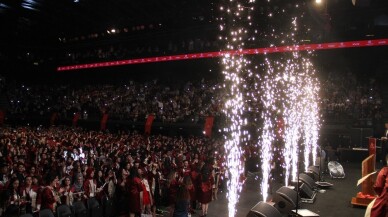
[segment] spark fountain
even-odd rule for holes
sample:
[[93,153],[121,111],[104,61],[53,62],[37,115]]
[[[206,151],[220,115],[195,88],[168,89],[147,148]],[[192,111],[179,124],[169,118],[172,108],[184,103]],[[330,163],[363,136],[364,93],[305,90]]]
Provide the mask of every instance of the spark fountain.
[[[241,144],[245,141],[244,137],[249,135],[241,128],[248,122],[243,117],[245,109],[244,89],[249,88],[245,79],[247,72],[249,75],[249,70],[247,66],[250,62],[242,54],[236,55],[232,52],[224,54],[222,61],[224,80],[224,86],[227,97],[224,109],[226,117],[227,126],[225,130],[226,134],[225,136],[226,164],[226,168],[228,168],[228,191],[227,195],[228,203],[228,211],[229,217],[235,216],[236,212],[236,206],[242,186],[241,177],[243,173]],[[226,42],[226,51],[231,51],[235,50],[242,51],[244,47],[244,41],[247,36],[248,32],[246,27],[249,23],[250,17],[249,12],[252,8],[248,6],[255,1],[245,2],[245,5],[238,1],[230,0],[224,5],[220,7],[221,12],[225,13],[225,17],[220,18],[221,22],[220,29],[226,32],[226,36],[220,38]]]
[[[261,114],[259,119],[254,120],[258,127],[259,141],[257,147],[260,152],[262,177],[261,190],[263,200],[267,201],[271,172],[271,168],[274,161],[284,161],[285,182],[287,186],[290,180],[296,180],[300,156],[303,155],[304,167],[311,165],[310,156],[313,152],[312,160],[315,161],[319,127],[318,93],[320,85],[315,77],[315,70],[308,57],[313,53],[309,51],[299,51],[297,37],[300,31],[297,24],[302,21],[303,15],[298,4],[283,9],[279,8],[275,11],[265,11],[261,17],[265,22],[255,22],[250,13],[253,9],[254,1],[225,0],[225,4],[220,7],[222,14],[220,28],[224,35],[219,38],[227,45],[222,58],[224,81],[224,88],[227,96],[224,111],[227,125],[224,130],[225,134],[226,166],[228,170],[228,192],[227,196],[229,217],[233,217],[236,213],[236,206],[241,188],[240,176],[243,172],[241,147],[246,141],[244,137],[249,136],[243,129],[247,121],[244,117],[245,113],[250,112]],[[265,54],[264,63],[253,73],[250,68],[250,63],[243,51],[245,42],[256,38],[271,43],[269,47],[274,49],[275,45],[291,44],[287,47],[291,52],[276,54]],[[274,159],[275,152],[282,152],[283,159]],[[278,18],[287,19],[293,17],[288,22],[284,22],[279,26]],[[251,107],[251,101],[261,105],[260,109]],[[260,28],[260,23],[275,23]],[[281,130],[278,129],[280,119],[283,125]],[[265,1],[270,5],[270,0]],[[279,143],[278,148],[274,143]],[[291,17],[288,13],[294,14]]]
[[[316,77],[314,68],[309,58],[312,54],[311,52],[299,52],[296,38],[298,34],[298,23],[301,22],[295,15],[289,24],[291,26],[282,29],[292,30],[285,33],[274,28],[266,35],[273,38],[273,41],[292,44],[290,53],[284,53],[276,56],[266,55],[264,66],[263,84],[261,87],[263,109],[261,116],[263,120],[263,127],[259,141],[259,148],[261,148],[263,154],[261,155],[262,163],[261,167],[263,176],[261,187],[263,199],[266,200],[268,196],[268,192],[271,164],[278,159],[273,159],[275,141],[277,141],[276,136],[276,119],[282,119],[284,123],[283,135],[280,135],[281,150],[283,157],[284,179],[285,185],[289,185],[290,181],[296,182],[299,169],[299,160],[303,158],[304,164],[304,170],[315,162],[319,128],[319,116],[318,101],[319,83]],[[303,17],[303,12],[300,12],[300,7],[297,3],[292,9],[299,12],[300,17]],[[267,17],[274,17],[275,13],[270,12]],[[288,12],[284,9],[277,14]],[[312,163],[310,156],[312,152]]]

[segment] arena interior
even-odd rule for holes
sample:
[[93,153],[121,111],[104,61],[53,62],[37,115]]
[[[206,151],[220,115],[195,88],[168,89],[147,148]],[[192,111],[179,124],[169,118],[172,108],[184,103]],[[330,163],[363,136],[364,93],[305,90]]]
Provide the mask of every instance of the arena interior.
[[[288,216],[363,217],[371,201],[387,193],[387,183],[383,194],[376,188],[379,171],[386,167],[388,120],[388,2],[384,0],[168,0],[144,0],[140,1],[118,0],[0,0],[0,217],[62,217],[66,216],[113,217],[204,217],[283,217]],[[358,186],[356,181],[375,171],[372,175]],[[382,209],[380,216],[387,216],[387,199]]]

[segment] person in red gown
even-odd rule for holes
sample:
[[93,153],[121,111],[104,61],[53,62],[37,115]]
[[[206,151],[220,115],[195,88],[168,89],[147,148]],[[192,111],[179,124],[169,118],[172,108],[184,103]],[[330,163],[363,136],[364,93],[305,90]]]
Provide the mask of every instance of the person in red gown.
[[161,174],[159,170],[158,171],[158,166],[157,162],[152,164],[152,168],[149,172],[148,170],[148,182],[150,187],[151,193],[152,199],[153,197],[152,212],[153,216],[156,216],[156,208],[161,205]]
[[199,191],[198,200],[201,204],[202,211],[202,215],[203,217],[207,215],[209,203],[212,201],[212,188],[214,183],[214,179],[212,173],[212,165],[206,164],[202,167],[200,174],[199,181],[199,187],[198,185]]
[[[199,181],[200,173],[200,165],[196,164],[192,164],[191,175],[191,181],[192,181],[195,192],[194,191],[193,195],[189,195],[191,196],[191,204],[190,204],[192,209],[194,209],[190,211],[194,211],[195,210],[197,206],[197,202],[200,189],[199,190],[199,185],[200,179]],[[193,215],[193,212],[192,213]]]
[[[377,177],[374,187],[375,192],[377,193],[377,197],[375,200],[370,213],[370,217],[388,217],[388,156],[387,154],[385,158],[387,165],[383,168],[381,169]],[[367,212],[365,216],[369,216]]]
[[101,190],[97,188],[97,182],[94,176],[94,174],[95,172],[93,168],[88,168],[86,172],[86,178],[83,184],[83,188],[87,197],[87,198],[91,198],[96,197],[97,193]]
[[147,177],[143,169],[140,168],[138,169],[139,177],[141,180],[143,192],[143,208],[142,208],[147,214],[151,214],[151,207],[153,203],[150,187],[150,186],[148,182]]
[[57,192],[55,188],[59,185],[58,184],[59,180],[57,175],[49,174],[48,175],[47,180],[48,186],[44,187],[41,194],[41,199],[40,210],[46,209],[50,209],[53,213],[55,213],[57,205],[58,205],[57,202],[60,202],[60,197],[59,199],[58,193],[63,193],[62,192],[63,190],[62,188]]
[[135,217],[135,215],[141,216],[139,215],[142,213],[143,201],[143,189],[141,180],[139,177],[138,170],[136,167],[132,167],[130,173],[130,174],[127,180],[127,188],[129,192],[130,201],[129,204],[129,211],[130,217]]
[[181,175],[182,177],[189,176],[190,176],[191,172],[191,170],[188,160],[185,160],[183,163],[183,167],[181,171]]
[[190,203],[189,206],[189,211],[191,214],[195,214],[195,210],[194,212],[195,207],[196,206],[192,207],[192,204],[197,204],[195,203],[196,199],[196,191],[195,186],[192,181],[191,176],[187,176],[183,177],[183,186],[185,186],[189,194]]
[[128,182],[129,171],[125,168],[121,168],[120,171],[120,175],[117,179],[117,182],[115,192],[116,202],[117,206],[117,210],[118,216],[127,216],[130,211],[129,208],[128,204],[130,203],[129,193],[127,188]]
[[167,189],[168,195],[168,205],[169,209],[170,217],[172,217],[174,212],[174,208],[176,201],[177,192],[179,185],[178,177],[178,173],[174,170],[172,170],[169,174],[167,180],[166,186],[168,190]]

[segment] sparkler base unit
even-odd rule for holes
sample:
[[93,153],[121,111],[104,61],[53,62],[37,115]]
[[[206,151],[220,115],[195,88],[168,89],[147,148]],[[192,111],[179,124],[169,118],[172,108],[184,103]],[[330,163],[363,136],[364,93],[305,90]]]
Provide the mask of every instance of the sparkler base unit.
[[315,181],[319,181],[320,175],[320,171],[319,167],[315,166],[310,166],[307,171],[307,172],[311,174],[310,176],[312,176],[312,177]]
[[315,201],[316,195],[315,191],[313,197],[314,198],[300,198],[300,201],[303,203],[313,204]]
[[300,173],[302,174],[299,174],[299,179],[301,182],[302,183],[306,185],[311,189],[316,189],[316,184],[313,178],[312,178],[308,175],[304,173]]
[[298,193],[294,190],[288,187],[284,186],[277,190],[273,198],[273,202],[276,204],[274,205],[281,213],[286,214],[290,214],[292,209],[296,209],[298,205]]
[[247,215],[246,217],[282,217],[282,215],[275,207],[268,203],[261,201],[253,207]]
[[292,210],[292,212],[293,216],[302,217],[319,217],[319,214],[313,212],[307,209],[299,209],[297,210]]
[[320,188],[329,188],[333,186],[333,184],[328,182],[316,182],[317,187]]
[[300,186],[299,191],[301,199],[300,197],[300,199],[302,203],[307,203],[311,204],[315,202],[316,195],[316,191],[315,191],[310,188],[305,184],[304,183]]

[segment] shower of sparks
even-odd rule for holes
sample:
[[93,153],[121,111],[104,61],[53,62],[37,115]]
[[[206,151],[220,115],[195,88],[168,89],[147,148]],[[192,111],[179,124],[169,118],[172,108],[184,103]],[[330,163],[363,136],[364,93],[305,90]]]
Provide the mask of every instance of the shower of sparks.
[[[229,217],[233,217],[236,213],[235,205],[238,201],[242,183],[240,177],[243,172],[242,161],[242,146],[251,136],[243,130],[248,120],[246,118],[247,114],[254,114],[254,120],[249,120],[262,127],[257,127],[257,132],[260,136],[257,146],[260,152],[262,177],[261,190],[263,201],[267,200],[272,167],[274,163],[283,162],[285,185],[297,179],[299,159],[303,159],[306,170],[311,163],[311,156],[315,162],[319,128],[319,118],[318,99],[319,83],[315,76],[315,69],[307,56],[311,56],[311,52],[302,53],[298,51],[297,46],[298,26],[299,18],[303,18],[303,13],[293,16],[289,26],[280,30],[276,28],[279,22],[275,22],[275,29],[268,25],[260,30],[250,15],[250,11],[254,10],[252,6],[253,0],[240,1],[236,0],[225,0],[225,4],[219,8],[224,16],[220,17],[220,30],[225,33],[219,39],[226,43],[226,50],[231,52],[225,52],[222,60],[226,100],[223,110],[226,116],[225,140],[226,160],[229,175],[228,184],[228,207]],[[249,67],[251,62],[242,54],[246,41],[254,41],[262,39],[271,43],[270,47],[274,47],[276,43],[283,44],[290,44],[291,53],[280,53],[274,57],[267,54],[261,68],[256,67],[254,74]],[[274,21],[280,16],[285,19],[287,10],[278,8],[274,11],[266,11],[263,18]],[[299,10],[300,6],[295,4],[294,10]],[[279,157],[274,159],[275,152]],[[259,120],[256,114],[261,114]]]
[[[303,58],[303,70],[307,76],[304,76],[303,85],[303,90],[304,96],[301,101],[302,106],[303,122],[304,141],[305,146],[304,153],[304,170],[307,171],[308,167],[316,162],[317,150],[318,135],[320,127],[319,120],[319,106],[318,101],[319,83],[315,76],[315,71],[312,65],[308,59]],[[312,162],[310,156],[312,153]]]
[[[294,51],[275,58],[267,55],[264,66],[265,71],[263,85],[261,85],[262,101],[263,106],[262,117],[264,123],[260,143],[262,151],[262,171],[263,177],[261,188],[264,200],[267,198],[268,194],[270,171],[270,167],[273,161],[282,160],[280,159],[273,159],[274,150],[276,138],[275,133],[277,126],[273,125],[276,119],[281,119],[284,123],[284,129],[281,129],[280,141],[282,145],[281,151],[283,156],[284,179],[285,185],[289,185],[290,181],[296,182],[298,173],[301,170],[298,168],[300,156],[302,153],[305,170],[311,165],[310,155],[315,163],[319,128],[319,113],[318,102],[319,82],[317,81],[314,68],[310,60],[299,52]],[[272,30],[272,35],[273,39],[280,39],[282,43],[290,43],[297,47],[297,42],[296,37],[298,29],[298,17],[293,17],[291,21],[291,27],[289,33],[277,33],[276,30]],[[308,51],[307,56],[312,54]],[[299,5],[295,5],[297,9]]]
[[[277,118],[281,118],[284,122],[284,126],[282,138],[283,146],[282,150],[285,185],[288,185],[290,180],[295,182],[297,178],[300,151],[304,148],[304,162],[305,170],[315,162],[316,150],[318,138],[319,126],[319,115],[318,100],[319,84],[315,76],[315,71],[310,61],[306,58],[301,57],[300,54],[295,52],[290,58],[283,60],[270,61],[267,57],[265,63],[266,73],[262,87],[262,101],[263,105],[262,118],[264,122],[260,143],[262,151],[262,170],[263,178],[261,186],[264,200],[267,196],[267,191],[269,179],[270,165],[273,160],[280,160],[278,159],[273,159],[274,147],[276,128],[274,122]],[[311,163],[310,155],[314,156]]]
[[[275,126],[273,122],[273,112],[276,111],[276,99],[277,89],[274,82],[271,81],[274,75],[274,68],[268,67],[268,73],[266,77],[264,77],[263,85],[262,86],[264,90],[260,92],[263,94],[261,98],[262,99],[263,107],[262,118],[264,121],[262,132],[262,135],[260,139],[261,149],[261,158],[262,166],[261,164],[262,174],[262,179],[261,188],[263,200],[266,201],[268,196],[269,184],[270,174],[273,155],[273,151],[272,147],[275,140]],[[266,60],[267,67],[270,63],[267,58]]]
[[[226,163],[229,172],[228,187],[228,209],[229,217],[234,217],[236,213],[236,206],[242,186],[241,177],[243,173],[243,167],[241,145],[249,135],[241,128],[246,124],[247,120],[243,116],[245,111],[246,105],[244,97],[248,97],[245,94],[248,87],[246,79],[246,75],[251,73],[247,66],[250,62],[241,54],[239,55],[225,54],[222,60],[224,80],[224,86],[227,97],[223,111],[226,116],[227,126],[225,130],[226,134],[225,137]],[[237,50],[242,51],[244,47],[244,43],[248,33],[247,26],[251,24],[249,13],[253,8],[246,6],[254,2],[253,0],[245,1],[243,4],[236,0],[226,0],[225,5],[220,7],[220,11],[226,16],[220,18],[220,30],[226,33],[224,37],[219,37],[226,43],[226,50]]]

